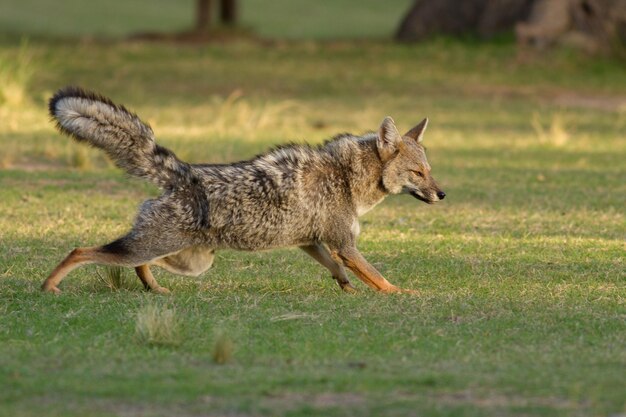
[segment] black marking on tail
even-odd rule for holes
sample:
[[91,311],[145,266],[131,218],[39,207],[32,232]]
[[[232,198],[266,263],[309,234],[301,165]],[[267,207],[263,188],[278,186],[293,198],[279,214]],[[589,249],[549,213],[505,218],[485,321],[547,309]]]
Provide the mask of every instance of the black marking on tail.
[[[56,116],[57,105],[60,100],[67,98],[79,98],[87,100],[96,101],[107,105],[113,108],[114,110],[125,113],[133,118],[138,118],[136,114],[130,111],[122,105],[116,104],[109,98],[92,91],[86,90],[77,86],[67,86],[60,89],[49,99],[48,106],[49,115],[59,131],[81,141],[84,140],[64,128],[60,123]],[[143,124],[150,129],[152,128],[146,123],[142,121]]]
[[135,117],[137,116],[122,105],[114,104],[109,98],[92,91],[89,91],[77,86],[67,86],[60,89],[50,98],[48,107],[50,115],[54,117],[57,103],[62,99],[72,97],[101,102],[112,107],[116,110],[122,111]]

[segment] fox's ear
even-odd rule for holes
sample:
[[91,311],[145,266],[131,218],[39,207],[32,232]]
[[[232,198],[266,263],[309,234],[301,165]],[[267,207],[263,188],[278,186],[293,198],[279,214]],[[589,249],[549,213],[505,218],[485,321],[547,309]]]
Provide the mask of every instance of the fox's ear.
[[417,143],[421,143],[423,140],[423,136],[428,124],[428,118],[426,118],[423,120],[417,125],[408,131],[404,136],[409,137],[415,140],[416,140]]
[[387,116],[383,121],[379,129],[377,143],[378,151],[383,161],[385,161],[392,157],[396,152],[398,146],[402,139],[398,131],[392,118]]

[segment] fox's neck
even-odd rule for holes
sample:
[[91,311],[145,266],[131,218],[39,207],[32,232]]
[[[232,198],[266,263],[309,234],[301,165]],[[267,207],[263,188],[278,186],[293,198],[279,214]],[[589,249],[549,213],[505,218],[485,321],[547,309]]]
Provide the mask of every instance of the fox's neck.
[[365,214],[384,199],[388,194],[382,184],[383,163],[379,157],[376,145],[376,137],[364,139],[360,142],[357,153],[354,157],[353,170],[354,174],[351,183],[353,201],[355,205],[358,216]]

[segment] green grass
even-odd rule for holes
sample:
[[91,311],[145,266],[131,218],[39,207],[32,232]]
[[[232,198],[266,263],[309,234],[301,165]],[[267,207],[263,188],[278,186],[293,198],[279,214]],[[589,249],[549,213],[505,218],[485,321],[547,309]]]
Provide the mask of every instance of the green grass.
[[[27,51],[14,39],[0,42],[0,56],[33,73],[21,81],[25,99],[0,106],[0,313],[0,416],[210,415],[273,416],[421,416],[605,416],[625,413],[626,326],[625,287],[626,125],[626,72],[617,63],[600,59],[591,61],[563,50],[549,56],[519,55],[507,44],[476,45],[442,41],[404,47],[380,42],[291,43],[264,48],[246,43],[200,46],[32,40]],[[340,132],[373,130],[387,113],[404,129],[429,115],[431,122],[425,140],[434,174],[449,196],[431,207],[405,196],[391,198],[362,218],[359,249],[394,285],[421,290],[421,296],[375,294],[353,279],[360,293],[345,296],[324,270],[299,251],[286,249],[263,253],[218,252],[214,268],[200,278],[184,278],[154,269],[158,282],[174,292],[169,298],[145,293],[138,281],[112,286],[101,267],[84,267],[66,277],[59,297],[39,293],[39,285],[52,268],[75,246],[105,243],[128,230],[138,204],[157,190],[114,169],[97,151],[83,149],[55,132],[46,114],[45,101],[55,89],[70,82],[94,88],[129,106],[152,124],[160,141],[190,161],[228,161],[252,156],[272,144],[304,140],[315,143]],[[137,327],[137,317],[148,317],[157,338],[143,337]]]

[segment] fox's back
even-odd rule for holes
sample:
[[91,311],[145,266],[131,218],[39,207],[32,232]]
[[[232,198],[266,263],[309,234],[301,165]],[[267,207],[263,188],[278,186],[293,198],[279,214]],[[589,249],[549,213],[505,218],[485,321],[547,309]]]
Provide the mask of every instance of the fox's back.
[[323,196],[317,196],[310,180],[322,163],[322,158],[307,147],[291,147],[277,150],[249,161],[244,161],[228,165],[198,165],[194,166],[208,202],[208,233],[206,237],[214,246],[248,250],[267,249],[277,247],[309,244],[316,240],[318,233],[316,225],[319,221],[320,211],[314,209],[314,202]]

